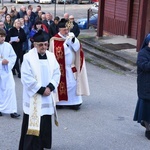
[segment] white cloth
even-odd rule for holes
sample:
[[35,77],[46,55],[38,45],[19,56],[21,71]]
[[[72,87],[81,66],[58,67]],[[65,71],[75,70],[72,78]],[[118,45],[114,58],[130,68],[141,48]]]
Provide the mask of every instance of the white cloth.
[[[7,113],[12,113],[17,112],[16,96],[15,89],[15,84],[12,72],[12,69],[15,63],[16,59],[16,55],[12,47],[9,43],[5,42],[2,44],[0,44],[0,57],[2,56],[2,58],[0,58],[0,108],[0,112]],[[6,59],[10,62],[6,65],[2,65],[2,59]]]
[[[47,59],[41,60],[38,57],[37,49],[35,48],[34,48],[24,55],[24,57],[23,62],[21,68],[21,79],[23,86],[23,109],[25,114],[29,114],[30,103],[30,99],[41,87],[41,86],[45,87],[50,83],[52,83],[56,90],[59,83],[60,77],[60,72],[59,65],[56,59],[54,54],[48,51],[46,51]],[[41,111],[41,116],[46,115],[51,115],[54,113],[54,109],[52,99],[52,94],[48,95],[50,96],[42,96]],[[36,59],[37,64],[38,64],[41,75],[41,83],[40,83],[36,80],[31,66],[30,57],[29,53],[34,53],[36,57],[37,58],[33,58]],[[52,93],[56,91],[54,89],[54,91]]]
[[[82,102],[82,97],[77,95],[76,93],[77,85],[77,81],[73,73],[71,68],[74,63],[75,57],[75,52],[79,50],[80,46],[80,43],[78,39],[76,38],[75,37],[75,41],[73,44],[71,41],[71,37],[73,37],[71,34],[70,38],[66,38],[66,41],[64,43],[65,59],[66,75],[67,88],[68,96],[68,101],[64,100],[62,100],[58,102],[57,101],[57,105],[74,105],[81,104]],[[63,39],[65,37],[63,36],[59,33],[58,33]]]

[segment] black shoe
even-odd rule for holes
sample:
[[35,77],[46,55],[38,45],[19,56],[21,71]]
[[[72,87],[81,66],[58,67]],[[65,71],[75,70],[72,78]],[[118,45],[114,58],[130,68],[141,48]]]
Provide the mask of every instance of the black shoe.
[[81,104],[77,105],[73,105],[69,107],[71,108],[69,109],[78,110],[80,109],[80,106]]
[[56,104],[56,108],[59,109],[63,109],[64,107],[65,106],[57,105]]
[[19,78],[21,78],[21,74],[19,72],[18,77]]
[[11,118],[17,118],[21,115],[16,113],[12,113],[10,114]]
[[145,131],[145,138],[146,136],[149,141],[150,139],[150,131]]
[[15,74],[16,76],[16,73],[14,69],[12,71],[14,76]]
[[140,122],[141,126],[145,127],[145,125],[144,121],[141,121],[141,124]]
[[0,111],[0,116],[2,116],[2,113]]

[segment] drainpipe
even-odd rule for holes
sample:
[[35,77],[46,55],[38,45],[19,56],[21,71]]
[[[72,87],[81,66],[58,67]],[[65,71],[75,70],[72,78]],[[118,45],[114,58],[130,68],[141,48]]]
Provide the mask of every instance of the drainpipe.
[[103,35],[103,30],[104,26],[103,28],[104,24],[104,16],[105,4],[105,0],[99,0],[99,5],[98,12],[98,16],[97,29],[97,37],[102,37]]

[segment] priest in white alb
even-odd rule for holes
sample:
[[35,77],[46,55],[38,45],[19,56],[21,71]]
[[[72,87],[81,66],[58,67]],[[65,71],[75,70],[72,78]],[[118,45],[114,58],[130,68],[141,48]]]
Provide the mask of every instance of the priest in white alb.
[[86,95],[86,96],[90,94],[87,76],[85,60],[84,55],[82,48],[82,47],[79,41],[72,32],[69,32],[70,27],[72,26],[72,22],[68,22],[63,18],[61,20],[58,25],[59,29],[59,33],[52,37],[50,41],[50,45],[49,50],[54,53],[58,62],[60,66],[61,74],[60,83],[58,87],[58,91],[57,96],[58,100],[57,104],[57,108],[59,108],[68,107],[72,109],[77,110],[79,109],[81,104],[82,104],[82,97],[80,96]]
[[16,99],[15,84],[14,79],[12,73],[12,69],[15,63],[16,59],[16,55],[12,47],[9,43],[5,42],[6,32],[2,29],[0,27],[0,116],[2,116],[4,114],[11,114],[9,115],[13,118],[17,118],[20,116],[17,112],[17,104]]
[[[52,95],[56,92],[60,79],[60,70],[59,65],[56,59],[54,54],[48,51],[47,52],[48,44],[47,38],[45,34],[42,30],[39,30],[34,36],[33,38],[34,42],[34,48],[24,55],[23,62],[21,68],[21,79],[23,86],[23,110],[24,114],[23,119],[21,135],[19,147],[19,150],[42,150],[49,149],[51,148],[52,138],[52,122],[51,120],[53,113],[55,117],[57,117],[54,96]],[[58,125],[57,118],[55,118],[55,122],[57,126]]]

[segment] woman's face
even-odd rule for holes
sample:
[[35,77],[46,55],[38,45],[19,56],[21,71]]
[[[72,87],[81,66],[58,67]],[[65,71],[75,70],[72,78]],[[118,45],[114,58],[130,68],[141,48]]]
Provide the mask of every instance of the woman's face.
[[12,11],[16,10],[16,9],[13,5],[11,8]]
[[24,24],[24,19],[20,19],[21,26],[25,25]]
[[6,17],[6,21],[10,21],[11,19],[11,18],[8,14]]
[[24,16],[24,20],[26,21],[30,20],[28,18],[28,16]]
[[20,21],[16,21],[15,24],[15,26],[18,30],[21,26],[21,22]]
[[42,28],[42,24],[37,24],[36,27],[38,30]]
[[7,8],[5,7],[2,9],[5,13],[7,10]]

